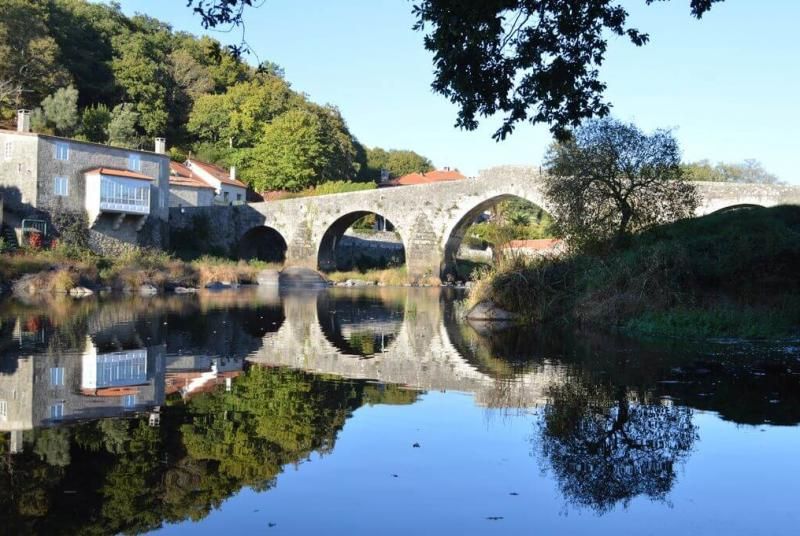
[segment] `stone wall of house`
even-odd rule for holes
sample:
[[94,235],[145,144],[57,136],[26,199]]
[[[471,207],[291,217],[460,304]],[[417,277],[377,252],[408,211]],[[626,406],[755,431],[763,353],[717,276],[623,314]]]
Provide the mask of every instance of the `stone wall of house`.
[[170,190],[169,207],[188,207],[209,206],[213,204],[215,195],[213,189],[209,188],[199,188],[188,186],[170,185]]
[[19,217],[23,217],[32,211],[36,205],[37,193],[37,155],[38,137],[30,134],[21,134],[10,131],[0,131],[0,193],[4,200],[5,209]]
[[[137,151],[131,151],[121,148],[44,136],[40,136],[38,147],[38,194],[37,207],[52,211],[62,210],[77,211],[85,209],[85,171],[100,167],[127,169],[129,156],[133,153],[139,156],[141,163],[141,174],[155,178],[151,185],[151,199],[150,216],[167,219],[168,214],[167,209],[169,190],[169,159],[166,155]],[[57,176],[67,177],[69,183],[68,196],[55,195],[55,180]],[[67,160],[56,160],[56,148],[59,143],[66,143],[69,148],[69,155]]]

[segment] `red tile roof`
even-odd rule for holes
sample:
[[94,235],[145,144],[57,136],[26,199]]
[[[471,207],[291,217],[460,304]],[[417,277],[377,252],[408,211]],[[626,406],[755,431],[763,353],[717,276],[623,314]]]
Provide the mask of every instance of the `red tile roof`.
[[200,188],[215,189],[214,187],[207,183],[197,176],[185,165],[170,161],[170,175],[169,182],[171,185],[191,187]]
[[506,249],[525,249],[538,251],[551,249],[563,242],[559,239],[547,238],[545,239],[519,240],[512,240],[502,245],[501,248]]
[[445,170],[436,170],[425,173],[413,173],[387,181],[385,185],[390,186],[413,185],[466,179],[466,177],[457,170],[443,169]]
[[191,165],[195,165],[202,169],[225,184],[246,188],[246,185],[239,180],[231,178],[228,171],[216,165],[194,159],[190,159],[186,162]]
[[83,174],[89,174],[98,173],[104,175],[115,176],[132,179],[153,181],[154,178],[143,174],[127,170],[112,168],[100,167],[87,170]]

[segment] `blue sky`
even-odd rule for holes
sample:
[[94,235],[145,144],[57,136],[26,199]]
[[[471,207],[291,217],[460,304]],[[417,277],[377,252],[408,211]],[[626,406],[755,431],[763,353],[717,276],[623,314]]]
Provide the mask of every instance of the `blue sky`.
[[[717,5],[699,22],[689,16],[688,0],[674,0],[644,7],[644,0],[622,1],[630,10],[632,24],[651,35],[651,43],[638,49],[621,38],[612,38],[601,76],[608,84],[607,96],[614,105],[613,115],[648,130],[660,127],[673,128],[687,160],[736,161],[754,157],[783,180],[800,184],[796,161],[800,155],[800,41],[796,39],[800,5],[796,0],[729,0]],[[486,167],[503,164],[539,164],[551,137],[546,126],[522,126],[507,140],[497,143],[490,138],[499,121],[486,119],[477,131],[467,132],[454,128],[456,107],[431,91],[432,71],[431,55],[423,49],[421,33],[413,31],[410,0],[266,0],[262,7],[247,12],[246,39],[261,59],[281,64],[291,85],[317,102],[337,104],[358,140],[369,146],[412,149],[431,158],[437,166],[454,166],[471,175]],[[174,29],[200,34],[202,28],[184,0],[122,0],[125,13],[143,12],[170,23]],[[230,33],[208,32],[222,42],[237,42],[242,36],[236,29]]]

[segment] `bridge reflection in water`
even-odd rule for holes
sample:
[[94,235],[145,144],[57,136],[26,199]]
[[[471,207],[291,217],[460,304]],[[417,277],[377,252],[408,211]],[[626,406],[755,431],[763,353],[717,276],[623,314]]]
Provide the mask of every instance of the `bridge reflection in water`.
[[685,347],[676,342],[638,343],[605,335],[508,328],[497,333],[459,319],[461,295],[450,289],[426,288],[333,289],[280,294],[276,288],[116,301],[58,301],[40,304],[5,304],[0,314],[0,445],[6,454],[0,474],[0,521],[13,533],[141,532],[171,521],[202,518],[245,485],[260,491],[271,488],[284,466],[332,451],[339,433],[354,411],[364,405],[406,405],[418,403],[422,391],[469,392],[483,408],[511,408],[536,417],[530,449],[569,503],[603,513],[638,496],[665,501],[682,466],[695,447],[698,434],[695,411],[708,410],[735,423],[797,425],[800,421],[800,376],[796,360],[768,347]]

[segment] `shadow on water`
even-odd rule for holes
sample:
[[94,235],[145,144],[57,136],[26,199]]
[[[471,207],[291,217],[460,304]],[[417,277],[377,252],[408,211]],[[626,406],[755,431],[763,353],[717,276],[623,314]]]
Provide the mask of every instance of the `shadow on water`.
[[0,520],[9,532],[52,534],[142,532],[170,523],[203,518],[242,488],[270,490],[285,466],[333,451],[339,431],[357,408],[374,404],[407,405],[418,402],[422,390],[469,391],[479,406],[531,410],[534,420],[531,450],[569,503],[602,514],[639,496],[664,502],[696,445],[698,430],[693,418],[697,410],[711,411],[735,423],[797,425],[800,420],[800,366],[793,348],[737,347],[715,344],[693,347],[666,341],[643,343],[601,334],[515,329],[492,331],[459,319],[459,294],[435,289],[342,289],[283,295],[264,289],[192,296],[79,301],[55,300],[37,304],[0,304],[0,480]]

